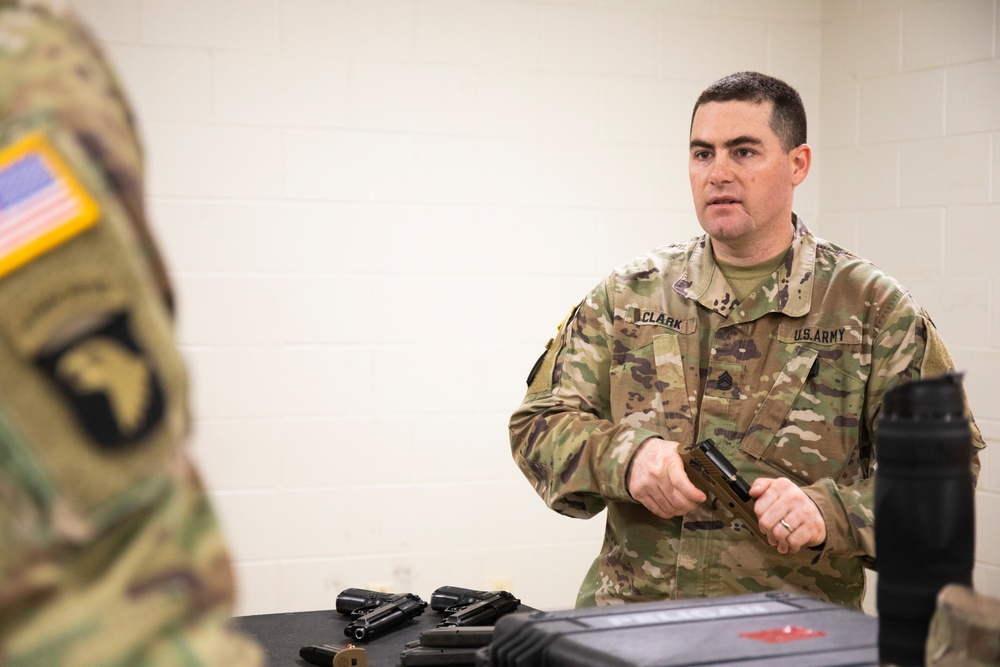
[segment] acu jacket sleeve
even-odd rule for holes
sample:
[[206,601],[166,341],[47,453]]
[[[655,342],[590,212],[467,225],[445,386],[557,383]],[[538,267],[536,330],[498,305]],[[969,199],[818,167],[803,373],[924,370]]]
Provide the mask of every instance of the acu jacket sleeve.
[[626,473],[637,446],[650,437],[659,437],[658,433],[615,422],[609,407],[613,343],[613,313],[609,298],[609,280],[595,288],[575,309],[563,324],[529,379],[528,391],[523,403],[511,417],[509,429],[512,454],[519,467],[549,507],[568,516],[587,519],[603,510],[608,500],[632,501],[626,486]]

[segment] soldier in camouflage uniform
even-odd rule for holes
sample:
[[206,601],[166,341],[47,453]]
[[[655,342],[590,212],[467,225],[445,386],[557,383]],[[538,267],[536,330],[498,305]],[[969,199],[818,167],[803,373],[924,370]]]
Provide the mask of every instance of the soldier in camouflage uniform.
[[[618,268],[576,307],[531,373],[526,398],[509,423],[514,460],[551,509],[585,519],[608,509],[604,544],[578,592],[578,606],[782,590],[860,608],[864,592],[863,566],[874,567],[873,493],[876,464],[874,426],[884,394],[898,384],[950,370],[952,363],[929,317],[900,285],[868,262],[812,234],[792,210],[793,189],[807,176],[811,159],[801,98],[786,83],[755,73],[739,73],[716,82],[699,97],[692,120],[689,168],[696,211],[706,235],[684,243],[661,247]],[[706,497],[687,477],[677,447],[710,438],[751,484],[759,525],[769,543],[759,539],[713,497]],[[984,442],[973,424],[977,448]]]
[[926,643],[925,664],[929,667],[994,667],[1000,664],[1000,599],[978,593],[963,585],[949,584],[939,592]]
[[189,426],[187,379],[173,333],[172,299],[167,277],[146,225],[142,194],[142,166],[136,130],[121,90],[88,35],[70,19],[0,0],[0,471],[0,665],[260,665],[259,647],[228,628],[234,589],[231,561],[199,477],[180,447]]

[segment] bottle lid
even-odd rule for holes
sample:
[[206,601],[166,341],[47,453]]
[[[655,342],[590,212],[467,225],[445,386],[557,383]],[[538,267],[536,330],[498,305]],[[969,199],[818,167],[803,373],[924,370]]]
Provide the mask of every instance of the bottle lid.
[[936,377],[913,381],[895,388],[886,393],[880,417],[883,420],[930,421],[950,421],[964,418],[965,408],[962,387],[962,372],[949,372]]

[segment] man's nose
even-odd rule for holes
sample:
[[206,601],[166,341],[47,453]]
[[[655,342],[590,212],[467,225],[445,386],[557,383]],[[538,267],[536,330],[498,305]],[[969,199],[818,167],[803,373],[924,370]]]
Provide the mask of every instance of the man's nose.
[[709,176],[712,183],[715,184],[729,182],[733,180],[733,174],[731,160],[725,155],[717,155],[713,160]]

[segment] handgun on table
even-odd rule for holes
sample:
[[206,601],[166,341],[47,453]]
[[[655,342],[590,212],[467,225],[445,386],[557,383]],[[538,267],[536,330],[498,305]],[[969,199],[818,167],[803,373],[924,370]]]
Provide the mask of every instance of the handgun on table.
[[360,642],[367,641],[385,632],[406,621],[422,614],[427,605],[419,596],[407,593],[399,594],[391,594],[356,588],[345,589],[337,598],[336,608],[339,613],[351,616],[352,621],[344,630],[346,636]]
[[520,600],[507,591],[481,591],[452,586],[442,586],[435,590],[431,598],[431,609],[448,614],[438,627],[455,627],[492,625],[499,617],[516,610],[520,604]]

